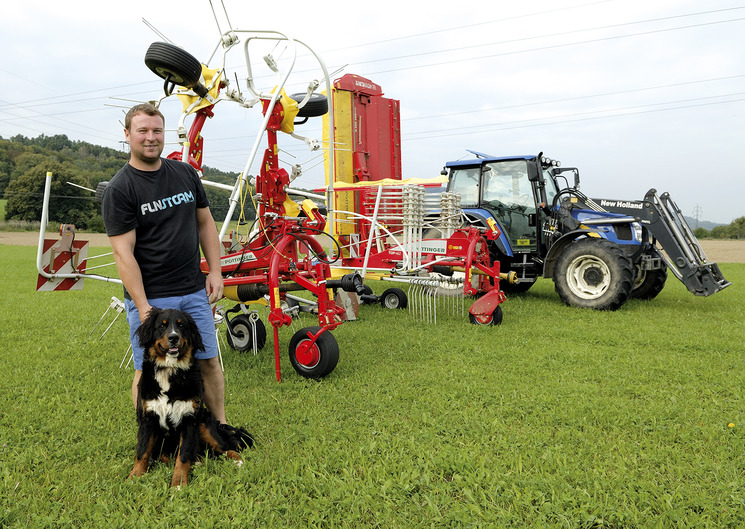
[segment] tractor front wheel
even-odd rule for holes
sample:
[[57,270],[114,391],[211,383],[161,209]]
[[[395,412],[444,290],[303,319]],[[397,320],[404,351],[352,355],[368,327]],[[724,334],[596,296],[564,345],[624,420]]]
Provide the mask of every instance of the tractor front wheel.
[[604,239],[584,238],[569,244],[559,256],[556,262],[553,276],[556,291],[563,302],[572,306],[602,310],[616,310],[626,302],[634,285],[634,268],[631,259],[615,244]]
[[630,296],[637,299],[650,300],[654,298],[661,292],[665,285],[667,277],[667,268],[656,269],[652,270],[643,270],[639,267],[636,268],[636,276],[633,289]]

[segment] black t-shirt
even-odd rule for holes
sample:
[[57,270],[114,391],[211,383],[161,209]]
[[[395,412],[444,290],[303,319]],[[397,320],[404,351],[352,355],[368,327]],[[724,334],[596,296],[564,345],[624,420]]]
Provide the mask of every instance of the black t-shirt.
[[196,210],[210,205],[197,172],[189,164],[163,158],[161,168],[156,171],[140,171],[127,164],[112,178],[102,197],[102,214],[108,236],[116,236],[136,229],[136,239],[134,255],[140,267],[147,298],[155,298],[186,295],[197,291],[205,286],[205,278],[200,269],[201,258]]

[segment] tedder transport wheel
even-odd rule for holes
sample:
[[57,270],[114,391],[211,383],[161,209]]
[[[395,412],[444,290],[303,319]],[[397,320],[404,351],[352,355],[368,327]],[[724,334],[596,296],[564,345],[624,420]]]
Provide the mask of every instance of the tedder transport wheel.
[[200,61],[184,50],[175,45],[164,42],[153,42],[145,53],[145,63],[148,68],[160,77],[171,83],[188,88],[194,88],[199,85],[202,69]]
[[[241,314],[232,318],[228,324],[232,329],[235,336],[231,334],[230,329],[226,330],[226,336],[228,344],[234,349],[240,352],[244,352],[253,349],[254,339],[253,329],[254,327],[249,316],[245,314]],[[266,328],[263,322],[258,317],[255,321],[255,327],[256,343],[257,349],[262,349],[266,342]]]
[[630,296],[637,299],[650,300],[654,298],[661,292],[665,285],[667,277],[667,268],[651,270],[643,270],[637,266],[636,271],[636,277],[633,289]]
[[[325,95],[316,93],[313,93],[303,107],[299,109],[297,116],[302,118],[305,117],[317,117],[325,115],[328,111],[328,101]],[[307,93],[298,93],[290,95],[290,98],[298,102],[302,101],[305,97]]]
[[339,354],[338,343],[331,333],[327,331],[320,335],[314,344],[307,346],[310,341],[308,334],[316,334],[321,328],[317,326],[303,328],[296,332],[290,341],[289,350],[290,360],[294,369],[303,377],[315,379],[324,377],[333,371],[338,362]]
[[617,245],[606,240],[594,238],[585,238],[576,241],[568,245],[559,256],[556,262],[553,277],[556,291],[564,303],[572,306],[602,310],[615,310],[625,303],[633,288],[634,274],[633,263]]
[[384,291],[380,298],[380,302],[384,308],[393,309],[403,309],[407,307],[408,299],[406,294],[403,290],[393,287],[395,288],[390,288]]
[[476,316],[469,313],[469,319],[472,324],[481,325],[497,325],[501,324],[503,317],[503,313],[502,309],[500,305],[498,305],[491,314],[484,316]]

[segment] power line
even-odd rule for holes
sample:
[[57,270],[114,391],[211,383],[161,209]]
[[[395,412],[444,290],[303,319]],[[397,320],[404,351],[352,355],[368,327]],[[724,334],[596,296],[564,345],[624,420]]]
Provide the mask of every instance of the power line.
[[[539,121],[538,119],[534,120],[523,120],[511,122],[496,123],[489,125],[483,125],[477,127],[499,127],[484,130],[470,131],[470,133],[475,134],[541,126],[550,126],[569,123],[628,116],[668,111],[694,108],[724,104],[745,101],[745,98],[741,98],[725,101],[704,103],[700,104],[695,104],[659,109],[654,109],[618,114],[572,119],[564,119],[560,121],[548,121],[541,123],[529,123],[529,121]],[[407,139],[412,141],[450,136],[462,134],[462,132],[454,132],[454,130],[467,130],[465,129],[444,129],[439,131],[430,131],[414,134],[423,134],[419,137],[414,138],[404,135],[403,139]],[[423,135],[433,132],[446,132],[446,134],[441,134]],[[573,115],[562,116],[571,118]],[[575,114],[578,116],[583,114]],[[499,125],[507,125],[503,127]]]
[[[646,31],[623,35],[619,35],[559,44],[555,44],[533,48],[503,52],[473,57],[460,58],[433,63],[413,65],[366,73],[366,75],[375,75],[426,68],[464,62],[470,62],[507,56],[578,46],[647,35],[721,24],[743,21],[745,18],[740,18],[675,27]],[[418,54],[387,59],[385,60],[394,60],[402,58],[409,58],[426,55],[433,53],[442,53],[456,51],[461,51],[468,48],[464,47],[435,52],[424,52]],[[362,64],[379,62],[383,60],[372,60],[353,64]],[[490,46],[491,44],[477,46],[479,47]]]
[[408,118],[402,121],[414,121],[426,119],[440,118],[475,113],[483,113],[491,111],[530,107],[534,107],[542,105],[561,103],[604,97],[622,95],[646,91],[673,88],[690,85],[711,82],[728,80],[745,77],[745,73],[736,75],[723,77],[689,81],[664,85],[637,88],[619,91],[600,93],[549,100],[508,105],[497,107],[491,107],[473,110],[468,110],[456,112]]
[[[744,6],[724,9],[671,16],[590,28],[511,39],[489,43],[472,45],[446,49],[421,52],[413,54],[364,61],[353,64],[365,64],[419,57],[486,47],[543,39],[618,28],[663,21],[711,14],[729,11],[745,9]],[[741,20],[743,18],[711,22],[673,28],[667,28],[611,37],[607,37],[580,42],[576,44],[590,43],[617,38],[625,38],[653,33],[683,29]],[[510,53],[523,53],[531,51],[540,51],[556,47],[553,45],[545,47],[515,52]],[[573,42],[565,45],[576,45]]]

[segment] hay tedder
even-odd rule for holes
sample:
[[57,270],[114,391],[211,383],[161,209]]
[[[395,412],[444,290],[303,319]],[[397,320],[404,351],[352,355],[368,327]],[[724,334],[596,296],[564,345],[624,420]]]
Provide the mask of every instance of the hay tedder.
[[[463,228],[457,196],[445,194],[434,203],[427,189],[440,183],[400,179],[400,137],[391,143],[389,133],[398,134],[398,102],[384,98],[378,86],[358,76],[346,75],[332,84],[323,61],[308,46],[279,32],[232,29],[221,34],[219,42],[205,64],[171,42],[153,42],[145,54],[145,65],[164,81],[164,95],[153,104],[175,95],[184,106],[176,128],[181,148],[167,156],[190,164],[202,174],[204,140],[201,130],[219,102],[230,101],[244,108],[260,108],[262,121],[243,170],[233,186],[202,179],[205,185],[230,191],[229,207],[219,235],[226,249],[221,261],[225,297],[237,305],[218,315],[227,325],[227,342],[237,350],[260,349],[266,341],[266,329],[252,303],[268,307],[267,321],[273,328],[276,378],[280,381],[279,327],[291,324],[298,307],[317,316],[319,324],[299,329],[290,339],[289,354],[293,368],[303,377],[320,378],[332,372],[339,359],[339,346],[331,332],[345,320],[354,318],[343,301],[381,302],[389,308],[409,306],[412,312],[434,320],[434,305],[423,302],[439,293],[478,297],[469,310],[472,323],[497,324],[502,320],[499,263],[490,261],[487,242],[500,235],[498,228]],[[87,274],[79,242],[43,242],[40,235],[38,267],[42,284],[64,281],[78,285],[86,277],[121,283],[116,278]],[[322,151],[326,172],[326,188],[312,192],[291,188],[291,182],[303,173],[299,163],[286,170],[280,166],[280,132],[303,142],[313,151]],[[322,73],[322,82],[311,80],[304,91],[290,95],[285,92],[300,47],[309,53]],[[246,66],[245,93],[230,82],[225,60],[230,50],[242,48]],[[237,207],[249,200],[255,205],[256,217],[247,233],[228,232]],[[323,115],[323,142],[296,134],[296,126]],[[394,287],[376,297],[364,279],[408,282],[409,295]],[[62,270],[41,254],[65,250],[71,256],[74,249],[81,255]],[[259,89],[253,69],[258,64],[269,69],[270,87]],[[282,59],[276,59],[272,52],[256,52],[283,46]],[[310,292],[313,301],[291,294],[297,291]],[[42,220],[49,218],[47,197]],[[258,169],[253,177],[249,172],[258,160]],[[216,57],[219,64],[212,68],[207,65]],[[366,110],[390,108],[381,114]],[[304,197],[298,203],[289,196]],[[104,182],[95,193],[103,193]]]

